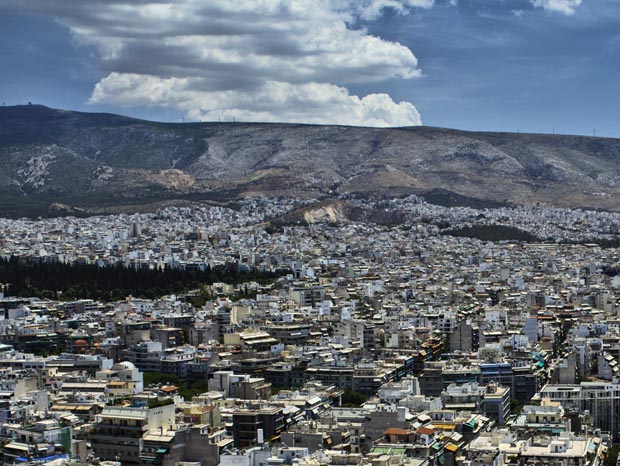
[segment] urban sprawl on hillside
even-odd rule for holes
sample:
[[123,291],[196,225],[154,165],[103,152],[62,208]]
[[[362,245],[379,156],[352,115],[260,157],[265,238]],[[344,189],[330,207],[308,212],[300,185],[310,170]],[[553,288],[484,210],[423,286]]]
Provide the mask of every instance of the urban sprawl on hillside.
[[[527,465],[580,466],[615,465],[620,437],[620,214],[539,206],[483,209],[434,206],[415,196],[389,200],[370,200],[344,196],[336,203],[267,198],[247,199],[232,208],[219,206],[166,207],[152,213],[81,218],[0,219],[0,433],[2,464],[297,466],[523,466]],[[139,292],[114,300],[79,297],[79,289],[112,293],[119,286],[96,272],[120,266],[137,274],[175,273],[175,292],[155,297]],[[63,283],[75,279],[69,268],[89,265],[101,290]],[[56,279],[53,290],[40,274],[56,265],[66,265],[67,275]],[[348,216],[340,203],[365,214],[364,221]]]

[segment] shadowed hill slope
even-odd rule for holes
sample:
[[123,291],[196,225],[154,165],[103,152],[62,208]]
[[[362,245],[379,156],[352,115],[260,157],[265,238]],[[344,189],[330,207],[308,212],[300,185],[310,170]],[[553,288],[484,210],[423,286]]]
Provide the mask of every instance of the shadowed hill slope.
[[472,132],[427,127],[397,128],[369,128],[289,124],[238,123],[157,123],[115,115],[81,113],[31,105],[0,108],[0,215],[38,215],[53,212],[98,212],[141,209],[167,202],[200,200],[233,201],[241,196],[261,194],[306,197],[330,197],[346,192],[377,196],[416,194],[440,195],[449,200],[467,199],[490,203],[535,204],[617,210],[620,188],[620,140],[577,136]]

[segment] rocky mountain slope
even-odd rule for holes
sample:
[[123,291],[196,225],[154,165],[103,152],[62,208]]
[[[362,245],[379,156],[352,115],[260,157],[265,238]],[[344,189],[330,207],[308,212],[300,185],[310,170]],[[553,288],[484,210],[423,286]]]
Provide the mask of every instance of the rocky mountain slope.
[[232,123],[198,123],[176,124],[150,122],[115,115],[81,113],[31,105],[0,108],[0,216],[41,215],[51,212],[98,212],[142,209],[168,202],[207,200],[227,202],[249,195],[270,195],[312,197],[333,197],[340,193],[349,192],[372,196],[393,196],[411,193],[429,195],[448,202],[535,204],[620,210],[620,140],[577,136],[468,132],[428,127],[386,129],[288,124]]

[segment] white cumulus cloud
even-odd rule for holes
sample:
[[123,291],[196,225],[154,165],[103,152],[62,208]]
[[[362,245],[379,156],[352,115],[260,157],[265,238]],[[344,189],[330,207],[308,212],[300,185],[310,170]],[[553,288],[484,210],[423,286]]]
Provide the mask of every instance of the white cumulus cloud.
[[542,8],[548,11],[560,13],[567,15],[571,15],[575,13],[576,8],[577,8],[582,4],[582,0],[531,0],[533,5],[536,7]]
[[91,98],[92,102],[104,102],[120,106],[147,105],[179,108],[192,120],[231,120],[281,122],[301,122],[323,124],[338,124],[364,126],[404,126],[421,124],[420,114],[410,102],[395,103],[387,94],[370,94],[361,98],[349,94],[346,88],[326,83],[310,83],[296,84],[274,81],[266,81],[259,87],[246,90],[227,90],[209,91],[201,78],[165,78],[125,73],[112,73],[96,85]]
[[344,7],[342,10],[351,10],[361,18],[365,20],[375,19],[381,15],[385,9],[389,8],[400,14],[408,14],[412,8],[422,8],[427,9],[433,6],[435,0],[349,0],[345,0]]
[[407,46],[371,35],[358,21],[377,19],[387,8],[404,15],[416,8],[431,8],[434,0],[67,0],[57,2],[30,0],[25,6],[50,15],[69,28],[77,41],[97,48],[108,75],[95,86],[90,101],[125,106],[153,105],[179,109],[192,119],[236,118],[240,120],[333,123],[377,126],[420,125],[420,115],[410,102],[396,102],[384,93],[355,96],[348,92],[349,85],[363,83],[380,83],[389,79],[410,79],[421,75],[416,57]]

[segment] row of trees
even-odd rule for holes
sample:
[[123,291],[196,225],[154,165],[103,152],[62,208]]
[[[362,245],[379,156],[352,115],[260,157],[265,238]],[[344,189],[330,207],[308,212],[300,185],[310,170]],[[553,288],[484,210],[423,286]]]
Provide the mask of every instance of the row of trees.
[[530,233],[517,228],[503,225],[493,224],[487,225],[476,225],[457,228],[442,231],[442,234],[450,236],[476,238],[485,241],[490,241],[494,242],[503,241],[541,242],[541,239]]
[[152,299],[168,294],[184,292],[218,282],[233,284],[255,281],[264,284],[275,281],[280,274],[273,272],[262,272],[256,271],[242,272],[233,264],[212,268],[201,271],[191,271],[166,267],[162,270],[128,268],[120,265],[102,267],[90,264],[51,262],[37,262],[24,258],[12,257],[8,259],[0,259],[0,283],[8,284],[7,295],[20,296],[36,296],[52,299],[69,300],[81,298],[108,301],[123,299],[130,295],[137,297]]

